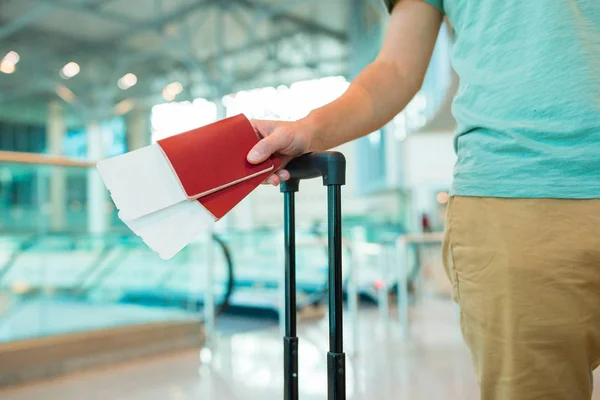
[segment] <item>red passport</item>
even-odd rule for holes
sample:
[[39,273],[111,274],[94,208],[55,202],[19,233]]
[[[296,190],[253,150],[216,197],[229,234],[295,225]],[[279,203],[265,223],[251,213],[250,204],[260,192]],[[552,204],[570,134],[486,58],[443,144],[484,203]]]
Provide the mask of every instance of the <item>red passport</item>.
[[246,158],[248,153],[259,140],[250,122],[244,115],[240,114],[209,125],[160,140],[157,143],[163,151],[184,191],[189,200],[197,200],[217,219],[221,218],[249,194],[281,165],[275,156],[259,164],[250,164]]
[[116,157],[98,162],[98,170],[119,212],[119,218],[151,248],[165,259],[170,259],[202,232],[209,229],[246,197],[281,165],[276,156],[257,165],[246,162],[247,154],[259,140],[253,128],[244,115],[238,115],[215,123],[161,140],[154,144]]

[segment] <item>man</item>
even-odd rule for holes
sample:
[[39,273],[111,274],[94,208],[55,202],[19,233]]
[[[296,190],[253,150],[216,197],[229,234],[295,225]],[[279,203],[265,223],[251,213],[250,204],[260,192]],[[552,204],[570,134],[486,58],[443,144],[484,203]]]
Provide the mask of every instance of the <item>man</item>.
[[[460,304],[462,332],[473,357],[483,400],[590,400],[594,383],[591,372],[600,362],[600,0],[397,0],[391,9],[390,27],[377,60],[365,68],[340,98],[295,122],[254,121],[255,130],[264,137],[248,155],[249,162],[260,162],[275,152],[288,159],[306,152],[326,150],[379,129],[403,109],[421,86],[443,16],[448,18],[454,30],[455,42],[452,63],[461,81],[452,110],[457,121],[455,147],[458,156],[448,212],[443,250],[446,268],[453,285],[455,300]],[[283,169],[267,181],[275,186],[290,175]]]

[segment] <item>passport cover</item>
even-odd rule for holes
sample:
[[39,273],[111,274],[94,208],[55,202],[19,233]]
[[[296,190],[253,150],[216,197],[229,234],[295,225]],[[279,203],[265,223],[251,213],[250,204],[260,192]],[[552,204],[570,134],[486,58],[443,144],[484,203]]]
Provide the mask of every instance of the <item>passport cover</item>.
[[273,170],[274,166],[270,159],[258,164],[250,164],[245,157],[250,150],[259,140],[250,122],[244,115],[240,115],[224,119],[215,123],[163,139],[157,142],[169,161],[189,200],[194,200]]
[[97,168],[119,211],[119,218],[153,250],[164,259],[170,259],[202,232],[208,229],[237,205],[281,165],[281,161],[275,156],[258,165],[252,165],[246,161],[247,154],[259,140],[253,128],[244,115],[239,115],[165,139],[146,147],[98,162]]
[[217,220],[223,217],[246,197],[267,178],[276,170],[281,166],[281,162],[276,156],[270,157],[273,164],[272,170],[252,178],[228,187],[219,191],[202,197],[198,200]]

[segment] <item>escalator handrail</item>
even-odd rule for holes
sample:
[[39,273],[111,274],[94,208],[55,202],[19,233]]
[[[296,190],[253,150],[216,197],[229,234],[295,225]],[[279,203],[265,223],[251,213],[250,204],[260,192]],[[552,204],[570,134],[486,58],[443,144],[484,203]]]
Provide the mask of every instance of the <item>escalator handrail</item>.
[[[94,281],[88,285],[86,285],[84,280],[76,289],[80,292],[90,292],[99,287],[102,283],[106,279],[116,271],[118,267],[122,264],[125,259],[129,249],[122,247],[123,257],[118,257],[110,263],[104,267],[102,271],[99,273]],[[101,266],[105,264],[100,263]]]
[[41,237],[37,234],[32,235],[32,236],[20,243],[19,248],[13,252],[5,264],[0,269],[0,284],[4,278],[16,264],[17,259],[29,250],[36,245],[40,238]]
[[[223,313],[230,305],[230,300],[235,288],[234,269],[233,257],[232,256],[228,245],[220,236],[213,232],[212,236],[212,240],[217,243],[223,253],[227,272],[227,285],[225,293],[221,302],[216,308],[215,313],[217,316]],[[159,279],[158,289],[164,289],[170,280],[174,277],[177,272],[184,270],[179,265],[175,264]],[[208,266],[209,269],[212,266]]]
[[104,246],[100,253],[92,261],[84,271],[78,276],[77,281],[73,286],[76,291],[80,291],[84,286],[86,281],[99,269],[104,265],[104,261],[110,256],[115,247],[112,243]]
[[235,289],[235,270],[232,256],[229,247],[221,237],[216,234],[212,235],[213,240],[217,243],[223,252],[228,273],[227,288],[223,299],[215,311],[215,315],[218,316],[225,312],[230,305],[230,300],[233,293]]

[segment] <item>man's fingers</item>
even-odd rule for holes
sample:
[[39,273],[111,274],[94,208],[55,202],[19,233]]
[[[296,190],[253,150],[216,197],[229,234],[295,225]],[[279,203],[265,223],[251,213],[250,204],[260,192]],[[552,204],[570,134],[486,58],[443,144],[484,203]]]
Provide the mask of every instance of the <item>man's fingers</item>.
[[248,162],[255,164],[261,163],[267,159],[273,154],[288,146],[289,143],[286,143],[287,139],[286,135],[278,132],[272,132],[274,133],[261,140],[251,149],[247,156]]
[[261,183],[264,185],[270,185],[277,186],[280,184],[280,180],[278,176],[276,174],[272,174],[274,175],[271,175]]
[[271,175],[261,183],[264,185],[269,185],[278,186],[281,182],[286,181],[290,179],[290,175],[288,171],[286,170],[280,170],[275,173]]
[[272,176],[267,179],[267,184],[274,185],[272,186],[277,186],[280,184],[280,180],[277,175],[270,175]]
[[280,181],[287,181],[289,178],[290,180],[290,175],[288,171],[286,170],[278,170],[276,174]]

